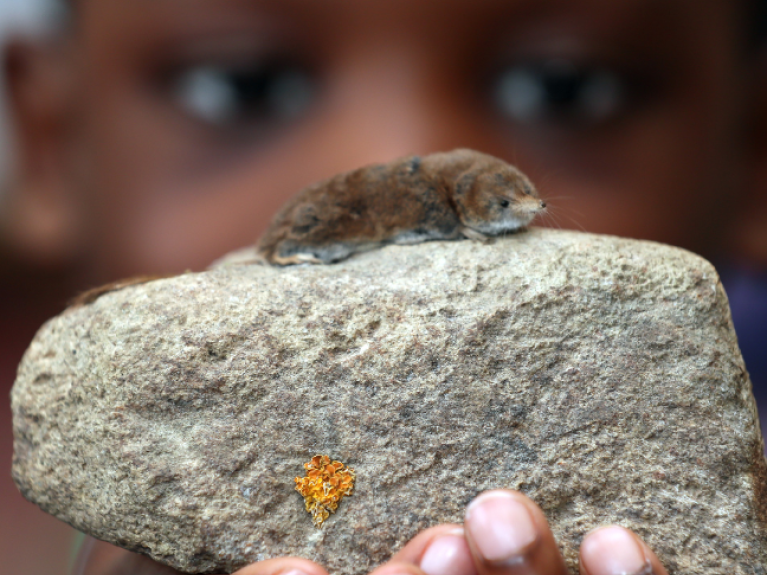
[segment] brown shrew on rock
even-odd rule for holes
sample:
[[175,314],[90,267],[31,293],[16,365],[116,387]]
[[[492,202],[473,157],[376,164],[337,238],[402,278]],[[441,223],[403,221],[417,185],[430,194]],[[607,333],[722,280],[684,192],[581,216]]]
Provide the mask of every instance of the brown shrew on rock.
[[[527,177],[515,167],[495,157],[468,149],[455,150],[423,156],[412,156],[343,173],[305,188],[283,207],[256,245],[256,261],[276,265],[334,263],[354,254],[390,244],[415,244],[431,240],[484,239],[488,237],[514,232],[528,225],[547,206]],[[141,276],[117,281],[83,292],[69,304],[73,307],[88,305],[106,293],[169,276]]]
[[413,244],[432,240],[481,239],[516,231],[524,227],[546,207],[529,179],[515,167],[495,157],[467,149],[458,149],[453,151],[398,159],[389,163],[366,166],[311,185],[300,192],[279,212],[257,245],[257,252],[268,264],[281,265],[306,263],[327,264],[342,260],[353,254],[389,244]]

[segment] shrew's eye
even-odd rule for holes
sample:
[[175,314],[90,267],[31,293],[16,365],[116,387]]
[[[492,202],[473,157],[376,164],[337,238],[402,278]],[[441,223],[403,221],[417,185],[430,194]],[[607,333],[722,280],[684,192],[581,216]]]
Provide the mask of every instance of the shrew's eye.
[[627,108],[630,89],[629,82],[619,74],[607,68],[577,65],[567,60],[553,59],[545,61],[510,65],[500,71],[495,80],[495,99],[500,112],[516,122],[529,123],[544,121],[566,121],[586,123],[597,123],[607,121],[620,115]]
[[508,200],[504,199],[500,201],[500,205],[504,208],[509,207],[510,203]]
[[315,86],[310,74],[296,66],[277,63],[267,63],[233,67],[206,65],[190,67],[176,74],[172,86],[173,96],[180,107],[191,116],[208,123],[219,125],[253,121],[272,122],[291,121],[301,116],[311,104],[315,95]]

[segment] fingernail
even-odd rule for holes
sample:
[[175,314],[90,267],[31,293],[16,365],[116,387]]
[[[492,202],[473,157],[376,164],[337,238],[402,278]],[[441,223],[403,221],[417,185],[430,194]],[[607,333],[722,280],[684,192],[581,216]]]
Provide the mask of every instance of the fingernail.
[[476,573],[469,548],[462,531],[456,530],[437,538],[430,544],[421,559],[419,566],[427,575],[472,575]]
[[619,526],[608,526],[593,531],[585,538],[581,548],[581,554],[584,565],[591,575],[652,575],[652,568],[642,549],[629,531]]
[[280,574],[281,575],[306,575],[306,573],[300,570],[296,569],[292,569],[288,571]]
[[484,493],[472,502],[467,509],[466,526],[473,543],[486,562],[498,565],[512,565],[522,563],[533,544],[538,540],[538,534],[533,519],[525,505],[510,494],[502,491]]

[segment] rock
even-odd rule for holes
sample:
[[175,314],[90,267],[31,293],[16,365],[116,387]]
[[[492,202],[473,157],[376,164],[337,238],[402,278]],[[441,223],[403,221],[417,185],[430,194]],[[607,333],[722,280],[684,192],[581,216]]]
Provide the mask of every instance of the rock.
[[[767,563],[767,469],[749,379],[739,352],[724,292],[713,266],[691,253],[658,244],[567,232],[535,230],[485,244],[467,241],[384,248],[335,265],[283,268],[235,264],[122,289],[52,319],[40,330],[22,361],[13,393],[16,483],[27,498],[78,529],[190,573],[232,571],[252,561],[284,555],[308,556],[340,574],[361,574],[382,562],[421,529],[443,522],[461,522],[465,504],[482,490],[499,487],[521,489],[543,507],[572,569],[577,571],[577,546],[588,529],[613,521],[637,531],[658,553],[672,574],[764,574]],[[356,470],[356,488],[319,530],[315,528],[293,481],[314,454],[327,454]]]

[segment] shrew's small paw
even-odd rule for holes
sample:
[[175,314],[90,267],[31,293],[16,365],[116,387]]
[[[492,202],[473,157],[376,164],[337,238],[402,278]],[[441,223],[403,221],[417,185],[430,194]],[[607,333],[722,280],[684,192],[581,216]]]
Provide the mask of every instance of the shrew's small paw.
[[465,227],[460,232],[468,239],[485,242],[489,240],[489,236],[486,235],[471,228]]
[[279,265],[285,266],[286,265],[309,264],[321,264],[324,262],[313,254],[305,253],[298,253],[288,256],[283,256],[275,255],[273,258],[273,263]]

